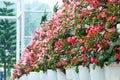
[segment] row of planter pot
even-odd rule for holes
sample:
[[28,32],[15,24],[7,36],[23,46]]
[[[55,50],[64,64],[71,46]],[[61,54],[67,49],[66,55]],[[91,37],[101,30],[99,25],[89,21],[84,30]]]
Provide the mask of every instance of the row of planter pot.
[[93,67],[93,65],[90,65],[90,69],[89,69],[86,67],[80,66],[78,67],[79,71],[78,74],[75,69],[76,69],[76,67],[70,68],[66,70],[66,74],[64,74],[61,70],[57,69],[57,71],[52,70],[48,69],[47,72],[45,72],[41,71],[37,73],[38,72],[30,72],[30,74],[26,75],[24,75],[17,80],[120,80],[120,64],[113,63],[113,64],[108,65],[110,66],[106,66],[103,68],[98,67],[100,66],[96,66],[94,70]]

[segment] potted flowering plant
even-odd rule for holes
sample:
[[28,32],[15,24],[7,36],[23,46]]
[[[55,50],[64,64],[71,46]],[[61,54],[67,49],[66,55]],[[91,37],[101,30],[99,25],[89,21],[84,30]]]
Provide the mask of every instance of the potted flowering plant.
[[[79,80],[78,73],[77,74],[78,70],[79,70],[79,73],[80,79],[86,80],[90,80],[89,69],[86,67],[89,67],[89,64],[93,64],[92,67],[94,67],[94,65],[98,65],[97,66],[94,70],[90,66],[91,80],[97,79],[98,80],[102,78],[102,80],[105,80],[104,70],[105,69],[100,67],[104,67],[104,63],[108,62],[109,63],[114,62],[118,62],[120,59],[119,47],[118,43],[116,46],[115,42],[116,42],[118,38],[118,35],[116,26],[120,18],[119,15],[120,8],[119,10],[120,1],[118,0],[110,0],[102,2],[104,0],[79,0],[81,1],[75,0],[72,1],[68,0],[63,0],[65,4],[59,8],[59,10],[55,13],[54,14],[51,19],[47,21],[42,24],[40,29],[35,31],[34,35],[32,37],[31,44],[27,46],[27,48],[22,54],[21,61],[22,59],[22,64],[20,62],[19,65],[24,65],[25,69],[21,66],[20,66],[24,71],[23,73],[19,74],[17,74],[17,77],[20,77],[27,69],[27,74],[31,71],[47,71],[47,75],[49,80],[57,80],[57,75],[56,70],[57,69],[61,69],[57,71],[63,70],[61,71],[65,71],[66,68],[66,72],[67,79]],[[66,80],[65,74],[62,74],[63,78]],[[105,68],[106,71],[110,71],[108,70],[112,68]],[[76,66],[78,67],[79,65],[79,69],[77,69]],[[87,79],[85,76],[82,75],[87,75]],[[61,78],[58,78],[58,80],[61,80]],[[60,74],[61,76],[61,73],[57,73]],[[68,74],[70,77],[67,76]],[[42,73],[44,72],[39,72]],[[44,74],[39,74],[42,75]]]
[[[114,80],[119,80],[119,75],[120,75],[119,71],[120,65],[119,63],[120,59],[120,42],[116,42],[112,44],[110,50],[110,52],[108,56],[109,56],[108,61],[105,66],[105,70],[106,80],[111,80],[115,78],[117,78]],[[111,73],[113,74],[110,74]],[[111,75],[111,76],[110,77],[110,75]]]
[[[115,42],[118,38],[118,34],[116,29],[116,25],[119,19],[119,1],[109,1],[109,0],[104,3],[107,5],[104,5],[100,2],[102,1],[96,0],[95,1],[91,0],[91,1],[89,0],[87,6],[87,8],[84,8],[84,11],[88,11],[88,9],[90,13],[84,13],[84,15],[85,16],[79,17],[82,18],[83,22],[81,23],[84,25],[88,25],[90,26],[86,26],[86,31],[87,35],[83,37],[83,39],[84,45],[80,47],[83,51],[83,53],[81,54],[87,53],[87,55],[91,63],[98,65],[102,67],[105,65],[103,64],[109,60],[107,59],[110,59],[107,54],[110,54],[109,49],[109,48],[111,45],[111,43]],[[94,72],[92,71],[91,73],[96,73],[94,70]],[[91,77],[92,80],[95,78],[93,77]],[[114,10],[112,9],[113,7],[114,9]],[[93,74],[90,75],[93,76]],[[110,13],[113,12],[115,13]],[[103,80],[105,79],[104,77]],[[102,73],[104,73],[103,71]],[[82,15],[82,12],[81,13]],[[100,70],[99,71],[100,73]]]
[[14,69],[12,74],[12,78],[15,79],[15,78],[19,78],[24,74],[25,74],[24,68],[26,67],[22,64],[22,61],[18,61],[20,62],[14,65]]

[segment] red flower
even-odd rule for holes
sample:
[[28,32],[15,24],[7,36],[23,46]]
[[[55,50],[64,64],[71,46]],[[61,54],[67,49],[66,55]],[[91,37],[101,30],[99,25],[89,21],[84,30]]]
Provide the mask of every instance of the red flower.
[[71,52],[70,51],[66,51],[65,54],[70,54]]
[[98,59],[91,57],[91,62],[96,64],[97,62],[98,64]]
[[115,54],[115,56],[114,57],[119,60],[120,60],[120,54]]
[[76,42],[77,37],[75,36],[70,37],[66,38],[66,41],[71,44],[77,43]]
[[57,65],[57,67],[61,67],[62,66],[62,62],[58,62]]
[[86,51],[86,47],[82,46],[81,45],[80,49],[83,53],[84,52]]
[[107,32],[111,33],[115,32],[115,28],[114,27],[107,30],[109,31]]
[[116,49],[118,50],[119,51],[120,51],[120,47]]
[[86,37],[90,39],[92,37],[90,35],[86,35],[88,36]]
[[80,44],[83,44],[87,41],[83,38],[81,39],[80,40]]
[[111,16],[108,18],[110,22],[114,23],[116,19],[117,20],[118,19],[114,16]]
[[101,29],[100,27],[102,26],[93,26],[86,32],[89,34],[93,34]]
[[102,39],[102,43],[106,45],[108,45],[108,43],[106,39]]
[[78,60],[77,59],[76,57],[73,57],[71,61],[74,63]]
[[61,45],[63,44],[63,40],[61,39],[59,39],[56,43],[55,41],[55,46],[60,49],[64,46]]
[[97,44],[97,47],[100,48],[103,46],[101,44]]
[[83,54],[83,55],[80,56],[80,58],[84,61],[85,61],[87,60],[87,56]]
[[97,16],[99,20],[101,18],[106,18],[106,9],[102,9],[104,10]]
[[108,39],[108,34],[105,34],[104,37],[106,39]]
[[98,1],[100,0],[87,0],[89,4],[92,4],[94,6],[100,6],[102,4]]

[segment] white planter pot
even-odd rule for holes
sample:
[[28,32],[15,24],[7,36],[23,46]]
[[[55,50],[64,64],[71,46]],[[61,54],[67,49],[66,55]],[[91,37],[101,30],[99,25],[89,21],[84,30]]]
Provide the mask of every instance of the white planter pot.
[[59,69],[57,69],[57,80],[67,80],[66,77],[66,75]]
[[47,77],[47,72],[40,71],[39,74],[39,80],[48,80]]
[[119,64],[113,63],[108,66],[105,66],[105,76],[106,80],[120,80],[120,62]]
[[66,70],[66,76],[67,80],[79,80],[79,75],[76,71],[75,68],[77,67],[72,67],[74,68],[70,68]]
[[19,80],[28,80],[28,78],[26,74],[25,74],[18,79]]
[[49,69],[47,71],[47,76],[48,80],[57,80],[57,72],[53,70]]
[[66,76],[67,80],[72,80],[72,75],[71,77],[72,73],[72,68],[68,68],[70,69],[66,69]]
[[91,63],[90,68],[90,72],[91,80],[105,80],[105,77],[104,68],[100,68],[99,66],[96,66],[94,70],[93,67],[93,65]]
[[28,80],[40,80],[39,77],[39,73],[37,72],[30,72],[28,75]]
[[[118,24],[117,25],[117,31],[120,35],[120,23]],[[120,38],[120,37],[119,36],[119,38]]]
[[90,73],[88,68],[87,67],[79,66],[79,79],[82,80],[91,80],[90,77]]

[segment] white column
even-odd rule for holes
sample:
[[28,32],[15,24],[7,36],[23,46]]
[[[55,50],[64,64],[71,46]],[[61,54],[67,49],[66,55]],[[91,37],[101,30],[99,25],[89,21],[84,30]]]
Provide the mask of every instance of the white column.
[[[20,58],[20,18],[18,17],[16,19],[16,62],[18,62]],[[19,0],[17,0],[16,4],[17,6],[17,11],[16,16],[18,16],[19,15],[20,11],[20,5]]]
[[21,20],[21,51],[23,51],[25,47],[25,42],[24,44],[25,40],[24,42],[25,30],[24,32],[25,24],[25,19],[24,21],[25,15],[25,14],[24,10],[25,12],[24,7],[24,0],[21,0],[21,9],[22,13]]

